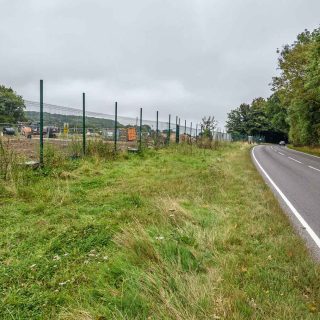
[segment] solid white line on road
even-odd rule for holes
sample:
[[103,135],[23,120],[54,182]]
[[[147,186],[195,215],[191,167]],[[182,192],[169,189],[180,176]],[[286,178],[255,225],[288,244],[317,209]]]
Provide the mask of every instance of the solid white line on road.
[[302,164],[303,163],[291,157],[287,157],[290,159],[298,163]]
[[316,167],[309,166],[308,167],[312,169],[320,172],[320,169],[314,168]]
[[319,248],[320,248],[320,240],[316,233],[314,232],[308,224],[299,213],[288,199],[280,189],[270,177],[258,161],[254,153],[254,149],[256,148],[255,146],[252,150],[252,154],[254,159],[258,166],[269,181],[281,197],[286,204],[290,209],[302,225]]
[[305,152],[300,151],[286,147],[286,149],[294,152],[299,153],[312,157],[320,159],[320,157],[315,155],[310,154]]

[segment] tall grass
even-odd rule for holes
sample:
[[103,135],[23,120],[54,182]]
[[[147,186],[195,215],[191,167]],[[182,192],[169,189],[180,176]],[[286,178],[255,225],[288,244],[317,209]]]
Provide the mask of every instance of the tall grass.
[[267,319],[319,319],[320,310],[319,267],[310,257],[302,241],[294,232],[278,203],[250,161],[249,146],[240,144],[231,144],[214,149],[185,144],[172,146],[158,151],[147,150],[140,156],[129,156],[127,161],[101,161],[100,157],[89,157],[76,161],[67,161],[62,172],[55,169],[42,176],[38,171],[30,172],[24,192],[3,196],[0,213],[2,223],[0,235],[0,286],[1,290],[0,311],[2,319],[84,319]]
[[6,143],[3,138],[0,135],[0,177],[5,180],[9,180],[12,179],[13,175],[13,171],[16,165],[16,156],[12,149],[10,151],[9,144],[9,139]]

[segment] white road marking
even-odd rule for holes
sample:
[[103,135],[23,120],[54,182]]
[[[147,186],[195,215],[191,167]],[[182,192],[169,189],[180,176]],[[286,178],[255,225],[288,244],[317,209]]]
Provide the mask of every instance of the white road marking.
[[308,156],[320,159],[320,157],[318,156],[307,153],[293,149],[286,147],[288,150],[298,153],[301,153]]
[[314,168],[316,167],[309,166],[308,167],[312,169],[320,172],[320,169]]
[[288,199],[280,189],[270,177],[260,164],[255,156],[254,152],[255,146],[252,150],[252,154],[254,159],[258,166],[269,181],[281,197],[286,204],[290,209],[302,225],[319,248],[320,248],[320,240],[318,236],[317,235],[303,218]]
[[287,157],[290,159],[298,163],[302,164],[303,163],[291,157]]
[[279,153],[279,154],[284,156],[286,155],[280,152]]

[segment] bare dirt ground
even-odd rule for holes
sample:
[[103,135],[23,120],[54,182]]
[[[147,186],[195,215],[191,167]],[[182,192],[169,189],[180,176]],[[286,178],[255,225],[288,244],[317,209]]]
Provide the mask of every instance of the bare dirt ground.
[[[18,156],[23,158],[27,160],[37,160],[39,157],[40,143],[39,136],[28,139],[23,136],[15,137],[1,137],[4,144],[8,149],[14,151]],[[52,146],[57,150],[67,155],[72,156],[75,151],[75,145],[79,142],[78,149],[81,150],[82,139],[72,139],[50,138],[44,138],[44,146],[48,145]],[[132,141],[128,142],[122,141],[118,141],[117,146],[118,150],[125,150],[129,148],[134,148],[138,146],[137,141]],[[88,137],[86,142],[101,140],[98,138]],[[112,145],[115,143],[112,141],[105,141],[103,142]]]

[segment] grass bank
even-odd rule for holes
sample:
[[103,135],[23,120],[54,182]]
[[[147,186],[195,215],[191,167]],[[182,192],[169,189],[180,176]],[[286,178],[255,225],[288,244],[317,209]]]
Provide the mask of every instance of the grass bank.
[[297,147],[299,146],[288,145],[288,148],[292,148],[291,149],[307,153],[318,156],[320,157],[320,147],[303,146]]
[[40,174],[32,171],[19,174],[14,183],[1,184],[0,275],[1,301],[0,309],[1,319],[66,319],[70,320],[113,319],[319,319],[320,289],[320,268],[311,259],[301,240],[296,235],[272,194],[252,165],[248,145],[234,144],[215,150],[203,150],[188,146],[181,146],[148,153],[143,156],[134,155],[116,162],[93,159],[76,161],[58,169],[50,169]]

